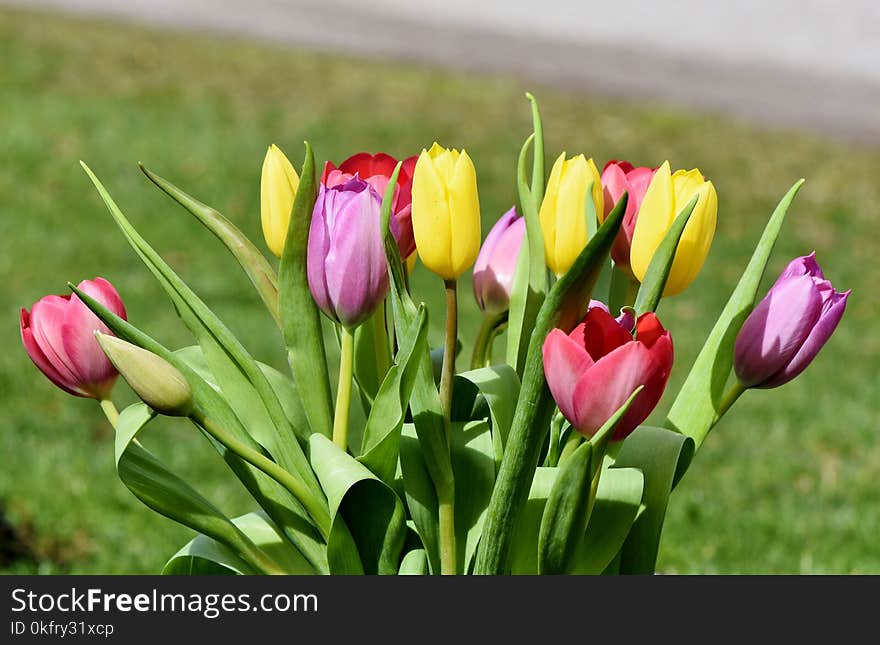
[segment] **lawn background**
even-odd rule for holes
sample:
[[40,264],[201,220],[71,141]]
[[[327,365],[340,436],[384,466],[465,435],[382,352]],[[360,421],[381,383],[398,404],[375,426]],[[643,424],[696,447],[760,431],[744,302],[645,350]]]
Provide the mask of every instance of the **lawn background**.
[[[671,501],[658,564],[663,572],[880,573],[880,458],[876,393],[880,346],[874,290],[879,281],[877,229],[880,198],[880,149],[835,143],[803,134],[762,130],[725,118],[541,87],[539,83],[311,53],[201,35],[177,34],[0,9],[0,321],[0,411],[0,572],[155,573],[191,533],[141,506],[114,476],[112,431],[93,402],[66,396],[38,374],[19,344],[18,311],[46,293],[65,293],[65,283],[101,275],[113,281],[125,299],[130,320],[172,347],[192,343],[160,288],[123,240],[77,163],[86,159],[148,240],[239,335],[257,358],[284,369],[278,334],[244,277],[214,238],[145,179],[135,165],[139,160],[228,216],[262,247],[258,217],[260,164],[267,144],[278,143],[300,167],[302,141],[308,137],[320,158],[340,161],[353,152],[383,150],[402,157],[438,141],[448,146],[467,146],[478,171],[484,233],[515,198],[513,172],[518,149],[531,126],[524,90],[536,92],[544,115],[548,165],[559,151],[584,152],[600,165],[612,157],[655,166],[668,157],[674,167],[699,167],[715,184],[719,197],[718,228],[713,250],[700,277],[686,293],[663,303],[659,312],[675,339],[677,364],[668,390],[674,394],[736,281],[774,205],[795,180],[806,176],[764,280],[767,286],[789,258],[814,250],[836,287],[854,289],[846,315],[834,338],[806,373],[780,390],[748,392],[716,429]],[[251,504],[215,454],[190,425],[167,422],[151,428],[146,442],[231,514],[250,510]],[[437,313],[442,303],[442,282],[419,268],[414,291]],[[462,290],[462,336],[467,350],[479,323],[468,283]],[[439,343],[441,318],[434,313],[431,341]],[[117,391],[120,402],[133,400],[123,384]]]

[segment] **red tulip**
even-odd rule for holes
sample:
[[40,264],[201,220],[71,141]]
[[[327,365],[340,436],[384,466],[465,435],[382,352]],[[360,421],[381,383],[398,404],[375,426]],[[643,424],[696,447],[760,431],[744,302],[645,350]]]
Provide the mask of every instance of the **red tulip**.
[[[109,330],[76,295],[63,296],[47,295],[34,304],[30,312],[22,307],[20,322],[21,338],[28,355],[45,376],[61,389],[73,395],[98,399],[106,398],[113,386],[118,374],[100,347],[94,335],[95,330],[110,335]],[[92,281],[84,280],[77,287],[100,302],[122,318],[126,318],[125,308],[115,288],[105,279],[99,277]]]
[[646,167],[634,167],[629,162],[612,160],[608,162],[602,172],[601,179],[604,189],[604,204],[605,212],[603,216],[607,217],[625,191],[628,195],[627,206],[622,224],[611,251],[611,256],[615,263],[628,271],[630,270],[630,250],[639,208],[656,169]]
[[590,438],[621,407],[639,386],[644,386],[614,430],[613,440],[622,440],[645,420],[660,400],[671,372],[673,361],[673,345],[671,337],[654,313],[644,313],[636,322],[636,338],[601,307],[592,307],[583,321],[569,335],[558,329],[551,330],[543,344],[543,361],[547,383],[560,410],[578,432]]
[[[329,188],[346,183],[356,175],[371,185],[378,194],[382,196],[398,162],[395,158],[384,153],[371,154],[363,152],[349,157],[337,167],[329,160],[325,165],[321,180],[325,187]],[[411,198],[412,178],[418,156],[413,156],[403,160],[392,204],[392,216],[390,222],[391,231],[397,242],[402,260],[408,257],[416,250],[411,218]]]

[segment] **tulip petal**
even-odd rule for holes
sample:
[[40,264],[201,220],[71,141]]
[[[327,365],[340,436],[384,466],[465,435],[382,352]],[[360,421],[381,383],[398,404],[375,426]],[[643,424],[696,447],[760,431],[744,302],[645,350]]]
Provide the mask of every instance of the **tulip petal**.
[[772,288],[746,319],[737,337],[734,350],[734,362],[737,376],[742,384],[749,387],[759,385],[781,370],[793,359],[818,321],[822,308],[821,297],[810,276],[804,275],[789,280]]
[[643,280],[654,252],[661,242],[674,218],[674,209],[675,205],[673,184],[669,162],[665,161],[654,174],[643,199],[632,237],[632,244],[630,254],[630,265],[634,274],[639,280]]
[[359,174],[361,178],[367,180],[372,177],[377,176],[384,176],[389,179],[397,164],[397,160],[393,157],[385,153],[377,153],[372,155],[366,152],[362,152],[351,156],[339,165],[339,170],[352,175]]
[[81,391],[78,385],[78,378],[64,349],[62,334],[62,328],[69,297],[51,295],[43,298],[34,304],[30,316],[31,329],[33,333],[34,339],[46,358],[69,387]]
[[[610,164],[605,167],[601,176],[601,181],[604,191],[604,202],[603,219],[608,215],[627,188],[626,172],[617,164]],[[627,207],[627,213],[629,210],[629,201]]]
[[61,374],[48,359],[35,339],[30,324],[30,314],[22,307],[20,317],[20,331],[23,344],[28,355],[40,371],[53,383],[67,393],[77,396],[86,396],[83,392],[78,391],[75,385]]
[[433,160],[428,152],[423,151],[418,160],[415,170],[412,189],[412,220],[414,236],[419,255],[424,265],[430,270],[445,278],[451,279],[455,277],[452,271],[449,260],[451,252],[451,231],[447,220],[449,209],[447,193],[443,183],[434,166]]
[[319,193],[314,208],[310,225],[307,249],[307,278],[310,291],[315,302],[320,309],[333,320],[337,320],[331,301],[327,285],[324,262],[329,252],[330,246],[328,227],[326,222],[327,202],[335,198],[337,191],[329,190],[322,184],[319,188]]
[[481,237],[480,210],[475,169],[472,161],[466,151],[462,150],[456,161],[452,178],[449,186],[451,258],[455,278],[469,268],[474,262],[479,252]]
[[717,196],[712,182],[703,182],[695,192],[686,192],[696,184],[696,176],[702,177],[697,170],[681,176],[683,187],[676,184],[676,192],[681,194],[681,202],[676,196],[675,215],[686,206],[694,194],[698,194],[698,201],[681,236],[664,291],[664,295],[674,295],[683,291],[690,285],[699,273],[710,250],[716,226],[717,212]]
[[594,307],[589,309],[583,323],[583,335],[584,347],[594,361],[598,361],[603,357],[624,344],[633,342],[633,338],[630,332],[623,328],[607,310],[601,307]]
[[571,338],[559,329],[553,329],[547,336],[544,342],[542,350],[544,370],[548,386],[560,410],[567,419],[573,423],[577,416],[577,411],[575,405],[574,393],[578,383],[588,369],[593,365],[593,361],[582,345]]
[[824,305],[819,320],[813,328],[795,355],[785,367],[758,387],[770,388],[779,386],[791,380],[801,373],[813,360],[831,336],[839,323],[845,310],[848,297],[851,291],[843,293],[836,292]]

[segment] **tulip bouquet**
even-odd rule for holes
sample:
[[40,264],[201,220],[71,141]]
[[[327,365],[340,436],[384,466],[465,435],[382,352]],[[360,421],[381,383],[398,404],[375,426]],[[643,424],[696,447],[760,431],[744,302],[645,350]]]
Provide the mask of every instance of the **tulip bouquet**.
[[[534,129],[520,151],[516,172],[519,204],[500,217],[482,244],[476,172],[468,153],[435,145],[401,162],[388,155],[360,153],[319,173],[308,142],[300,175],[277,146],[268,148],[261,180],[262,227],[268,249],[281,260],[277,268],[226,218],[144,167],[147,177],[218,237],[248,277],[279,329],[290,367],[288,375],[259,362],[133,227],[96,176],[83,165],[128,243],[164,288],[196,344],[172,350],[130,322],[117,290],[103,277],[71,285],[71,296],[47,296],[21,314],[21,340],[36,366],[63,391],[98,401],[115,429],[115,463],[122,483],[148,507],[198,533],[167,562],[165,573],[363,574],[652,573],[668,500],[709,432],[747,388],[777,388],[804,370],[839,324],[849,293],[836,292],[812,255],[794,259],[757,306],[760,281],[800,180],[782,197],[735,288],[660,425],[643,424],[664,394],[674,362],[674,336],[656,313],[662,298],[682,293],[698,274],[710,249],[718,213],[715,188],[698,170],[673,172],[668,161],[653,169],[612,160],[600,174],[592,158],[559,156],[547,176],[539,106],[530,95]],[[150,452],[148,426],[157,415],[182,417],[204,434],[254,500],[254,512],[234,519]],[[408,282],[416,256],[445,286],[445,335],[441,347],[428,346],[428,311]],[[472,267],[475,298],[484,318],[466,369],[459,369],[458,282]],[[118,373],[141,400],[118,413],[110,397]],[[341,356],[336,387],[331,384],[325,344],[336,341]],[[350,433],[353,406],[361,406],[365,421]]]

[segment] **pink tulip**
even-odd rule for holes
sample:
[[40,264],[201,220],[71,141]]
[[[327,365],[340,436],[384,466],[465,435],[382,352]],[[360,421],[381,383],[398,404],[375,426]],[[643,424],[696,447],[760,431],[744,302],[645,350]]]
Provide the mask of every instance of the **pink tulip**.
[[655,171],[656,170],[648,167],[634,167],[629,162],[612,160],[608,162],[602,172],[601,179],[604,189],[605,218],[609,214],[625,191],[628,195],[627,205],[622,224],[611,251],[612,258],[616,264],[627,271],[630,271],[630,249],[639,209]]
[[746,387],[769,388],[777,387],[793,379],[805,369],[832,335],[844,312],[850,291],[842,293],[835,290],[830,281],[826,280],[813,252],[808,256],[799,257],[790,262],[763,300],[757,305],[746,320],[737,336],[734,353],[734,367],[739,381]]
[[636,322],[636,338],[601,307],[592,307],[581,324],[568,335],[559,329],[552,330],[543,344],[543,361],[547,383],[560,410],[578,432],[590,438],[621,407],[639,386],[644,386],[614,430],[612,440],[622,440],[645,420],[660,400],[671,372],[673,361],[673,345],[671,337],[654,313],[644,313]]
[[[635,319],[633,307],[623,307],[615,320],[618,324],[631,333],[635,330]],[[598,300],[591,299],[589,304],[588,309],[598,307],[610,314],[610,311],[606,304]]]
[[[117,377],[118,373],[104,354],[94,336],[95,331],[110,335],[108,329],[76,295],[64,296],[48,295],[36,302],[30,312],[22,307],[20,321],[21,338],[28,355],[45,376],[61,389],[73,395],[98,399],[107,398]],[[113,286],[105,279],[99,277],[94,280],[83,280],[77,287],[124,319],[126,314],[122,300]]]
[[473,284],[474,294],[481,311],[490,314],[500,314],[508,309],[515,270],[525,235],[525,220],[517,215],[515,207],[511,209],[501,216],[487,236],[478,255],[473,272]]

